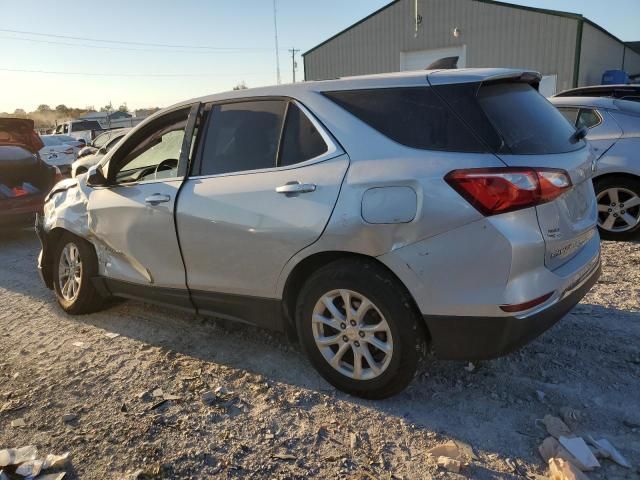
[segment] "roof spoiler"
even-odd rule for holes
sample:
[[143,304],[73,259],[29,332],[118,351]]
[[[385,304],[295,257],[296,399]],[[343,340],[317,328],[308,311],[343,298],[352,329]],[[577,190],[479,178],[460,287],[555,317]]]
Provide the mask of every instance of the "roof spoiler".
[[447,84],[452,83],[478,83],[483,84],[487,83],[516,82],[528,83],[537,90],[542,78],[541,74],[535,71],[531,71],[514,69],[482,69],[437,70],[432,72],[427,75],[428,80],[431,85]]

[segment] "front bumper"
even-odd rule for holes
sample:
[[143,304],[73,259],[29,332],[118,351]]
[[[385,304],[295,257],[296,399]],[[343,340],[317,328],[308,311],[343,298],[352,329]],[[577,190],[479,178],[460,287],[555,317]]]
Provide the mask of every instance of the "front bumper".
[[36,214],[35,221],[35,230],[42,247],[39,253],[37,265],[39,276],[47,288],[53,289],[52,267],[46,255],[48,251],[47,239],[43,227],[43,218],[41,214]]
[[515,351],[528,343],[550,328],[569,312],[586,294],[597,281],[601,273],[599,257],[596,266],[564,297],[540,311],[524,317],[491,317],[437,316],[423,315],[430,332],[435,353],[438,358],[450,360],[485,360],[499,357]]

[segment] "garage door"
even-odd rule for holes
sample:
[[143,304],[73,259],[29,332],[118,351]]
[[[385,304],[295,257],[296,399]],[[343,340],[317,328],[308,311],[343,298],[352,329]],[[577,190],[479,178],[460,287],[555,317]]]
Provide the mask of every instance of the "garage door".
[[458,63],[458,68],[464,68],[466,65],[466,45],[462,46],[438,49],[402,52],[400,55],[400,71],[419,70],[424,70],[432,63],[443,58],[459,56]]

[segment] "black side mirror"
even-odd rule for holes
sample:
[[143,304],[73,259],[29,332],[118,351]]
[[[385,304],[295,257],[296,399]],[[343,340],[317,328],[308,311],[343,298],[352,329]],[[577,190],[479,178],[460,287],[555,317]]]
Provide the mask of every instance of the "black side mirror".
[[107,185],[107,180],[104,176],[100,168],[94,168],[89,174],[87,181],[87,185],[94,187],[103,186]]

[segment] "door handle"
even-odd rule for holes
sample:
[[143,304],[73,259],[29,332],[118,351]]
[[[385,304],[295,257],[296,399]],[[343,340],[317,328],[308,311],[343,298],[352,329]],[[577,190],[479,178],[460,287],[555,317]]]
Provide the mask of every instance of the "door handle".
[[172,198],[168,195],[156,193],[145,198],[145,202],[150,205],[155,206],[161,203],[169,202]]
[[284,194],[288,196],[294,195],[302,193],[308,193],[316,191],[316,185],[312,184],[296,182],[288,182],[287,184],[280,186],[276,188],[276,192]]

